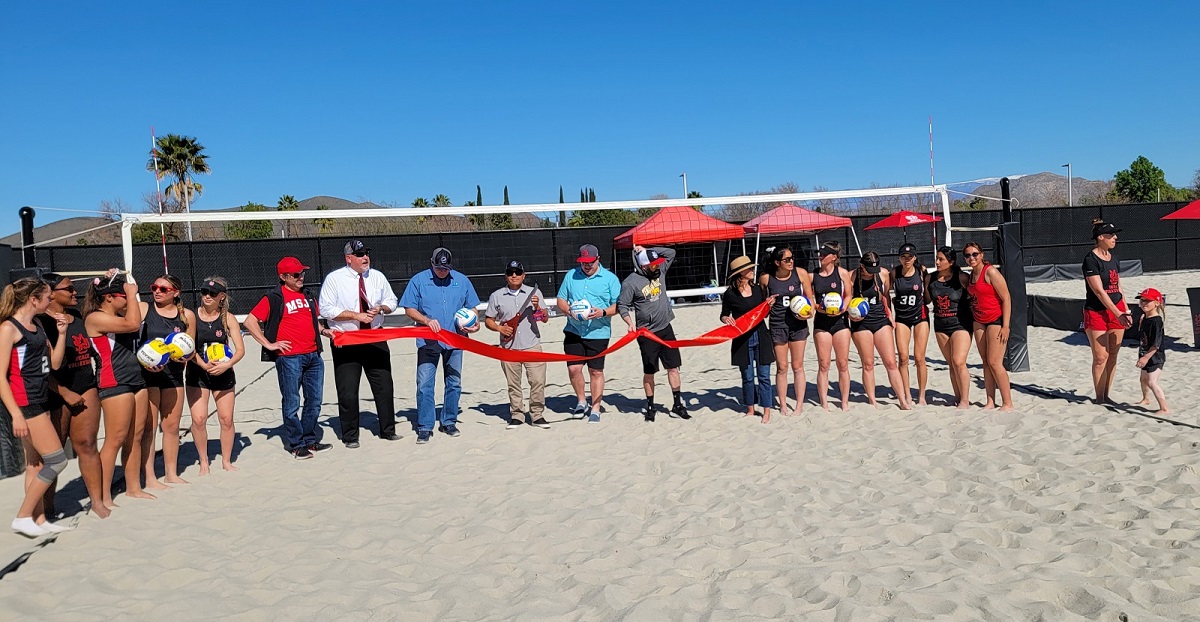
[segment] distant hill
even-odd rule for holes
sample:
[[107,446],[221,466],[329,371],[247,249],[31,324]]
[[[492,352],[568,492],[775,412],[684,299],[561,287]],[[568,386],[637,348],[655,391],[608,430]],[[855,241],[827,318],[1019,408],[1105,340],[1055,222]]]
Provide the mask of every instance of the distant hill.
[[[1016,200],[1015,209],[1066,206],[1068,202],[1068,181],[1066,176],[1048,172],[1016,177],[1010,177],[1012,197]],[[1100,204],[1107,202],[1105,198],[1112,188],[1112,182],[1073,177],[1071,181],[1074,205]],[[971,194],[997,198],[1001,198],[1000,184],[998,179],[993,183],[981,185],[974,189]],[[1000,204],[996,201],[993,207],[999,208]]]

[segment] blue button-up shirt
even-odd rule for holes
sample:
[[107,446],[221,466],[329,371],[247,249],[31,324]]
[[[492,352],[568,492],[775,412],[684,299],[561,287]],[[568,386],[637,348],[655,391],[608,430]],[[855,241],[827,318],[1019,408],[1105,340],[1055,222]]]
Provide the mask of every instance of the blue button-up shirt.
[[[589,278],[578,266],[567,273],[557,294],[558,298],[567,300],[568,304],[581,300],[586,299],[592,307],[605,309],[616,303],[620,294],[621,285],[617,277],[601,265],[596,273]],[[585,339],[610,339],[612,317],[607,316],[592,320],[577,320],[569,315],[565,331],[574,333]]]
[[[439,279],[430,268],[414,276],[407,285],[399,303],[402,308],[413,308],[428,318],[437,320],[444,330],[455,330],[454,313],[463,308],[474,308],[479,305],[480,301],[470,280],[462,273],[451,270],[446,279]],[[418,347],[426,345],[427,339],[417,339]],[[450,349],[440,342],[432,341],[446,348]]]

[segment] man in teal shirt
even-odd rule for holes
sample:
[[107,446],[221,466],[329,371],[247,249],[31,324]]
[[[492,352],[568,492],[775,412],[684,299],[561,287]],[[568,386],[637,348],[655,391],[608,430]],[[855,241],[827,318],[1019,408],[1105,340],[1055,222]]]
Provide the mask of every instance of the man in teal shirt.
[[[616,303],[620,295],[621,283],[615,275],[600,265],[597,246],[588,244],[579,247],[578,266],[567,273],[557,295],[557,306],[568,318],[564,333],[563,349],[566,354],[582,356],[594,356],[607,348],[611,337],[611,317],[616,314]],[[604,357],[597,357],[586,361],[590,376],[591,396],[590,413],[588,403],[585,398],[583,371],[584,362],[568,363],[569,377],[578,401],[571,414],[576,419],[587,417],[590,423],[599,423],[604,380]],[[570,310],[572,303],[586,300],[591,308],[590,314],[583,320],[572,317]]]

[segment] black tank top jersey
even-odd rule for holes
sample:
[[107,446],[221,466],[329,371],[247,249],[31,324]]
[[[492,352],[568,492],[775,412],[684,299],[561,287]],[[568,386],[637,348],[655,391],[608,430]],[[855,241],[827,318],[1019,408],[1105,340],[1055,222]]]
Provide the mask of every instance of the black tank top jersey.
[[[814,295],[817,300],[813,301],[814,305],[821,305],[826,294],[836,293],[843,297],[843,305],[846,300],[847,292],[844,291],[840,268],[836,268],[831,275],[821,275],[819,271],[811,273],[813,285]],[[848,328],[847,315],[830,316],[818,311],[814,321],[814,330],[835,333],[839,330],[838,325]]]
[[[79,394],[97,386],[91,342],[87,336],[82,317],[76,309],[68,308],[64,312],[72,318],[67,328],[64,357],[58,370],[51,370],[51,375],[59,385]],[[38,315],[46,334],[49,343],[56,343],[58,336],[57,322],[49,314]]]
[[[197,349],[205,348],[208,344],[215,343],[228,344],[228,334],[222,322],[222,317],[219,313],[217,318],[210,322],[200,318],[199,313],[196,314],[197,328],[196,337]],[[199,375],[209,378],[207,373],[190,359],[186,366],[186,372],[188,376]],[[230,369],[219,377],[224,381],[231,385],[234,381],[234,370]]]
[[966,299],[967,295],[966,288],[961,285],[956,276],[952,276],[951,282],[943,282],[935,276],[930,280],[929,287],[930,296],[933,301],[934,324],[935,330],[944,332],[961,327],[969,330],[973,322],[969,305]]
[[165,318],[158,313],[155,305],[150,303],[140,331],[140,342],[145,343],[156,338],[164,338],[173,332],[187,332],[181,315],[174,318]]
[[908,324],[912,324],[927,320],[928,316],[927,306],[924,300],[925,288],[924,271],[916,267],[912,276],[903,276],[900,269],[893,272],[893,288],[895,293],[894,306],[897,321]]
[[91,337],[92,346],[97,355],[98,379],[98,388],[105,389],[121,385],[143,386],[142,369],[136,358],[137,333],[107,333],[97,337]]
[[774,274],[768,274],[767,295],[778,295],[770,311],[770,324],[771,328],[785,327],[792,331],[808,327],[808,322],[797,317],[790,310],[790,303],[794,296],[803,295],[803,287],[797,271],[793,270],[789,278],[782,280],[776,278]]
[[19,406],[41,405],[46,403],[49,396],[48,381],[50,369],[48,340],[39,323],[35,322],[35,330],[30,331],[14,318],[8,319],[16,327],[21,336],[13,345],[7,377],[14,397]]
[[887,314],[885,305],[886,303],[885,296],[881,294],[878,285],[880,281],[879,275],[870,280],[862,279],[856,275],[854,282],[854,297],[860,297],[866,300],[869,306],[868,314],[859,322],[851,322],[852,326],[858,326],[863,325],[874,328],[881,327],[890,323]]

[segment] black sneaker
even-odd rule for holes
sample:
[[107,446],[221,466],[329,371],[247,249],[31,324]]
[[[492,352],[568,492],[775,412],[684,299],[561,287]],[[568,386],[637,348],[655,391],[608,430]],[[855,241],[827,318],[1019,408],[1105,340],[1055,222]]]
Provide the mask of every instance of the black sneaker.
[[360,443],[357,441],[352,441],[348,442],[345,442],[344,445],[347,449],[356,449],[360,447]]
[[643,412],[644,418],[646,422],[655,422],[656,408],[654,405],[648,404],[645,408]]
[[333,447],[331,444],[326,444],[317,442],[308,446],[307,449],[312,453],[317,453],[329,450]]
[[379,436],[382,440],[393,441],[397,441],[403,438],[402,436],[394,432],[387,434]]
[[313,458],[312,452],[307,448],[302,447],[291,450],[290,452],[296,460],[305,460]]
[[518,429],[524,425],[522,418],[518,417],[511,417],[507,424],[506,429],[511,430]]
[[537,419],[533,420],[531,425],[543,429],[550,429],[550,424],[542,417],[538,417]]
[[452,437],[457,437],[461,434],[456,425],[452,424],[450,425],[440,426],[439,431],[448,435]]
[[432,436],[432,432],[423,430],[417,432],[417,436],[416,441],[417,444],[424,444],[428,443]]
[[677,403],[672,408],[669,413],[672,418],[678,418],[688,420],[693,417],[688,412],[685,405],[681,403]]

